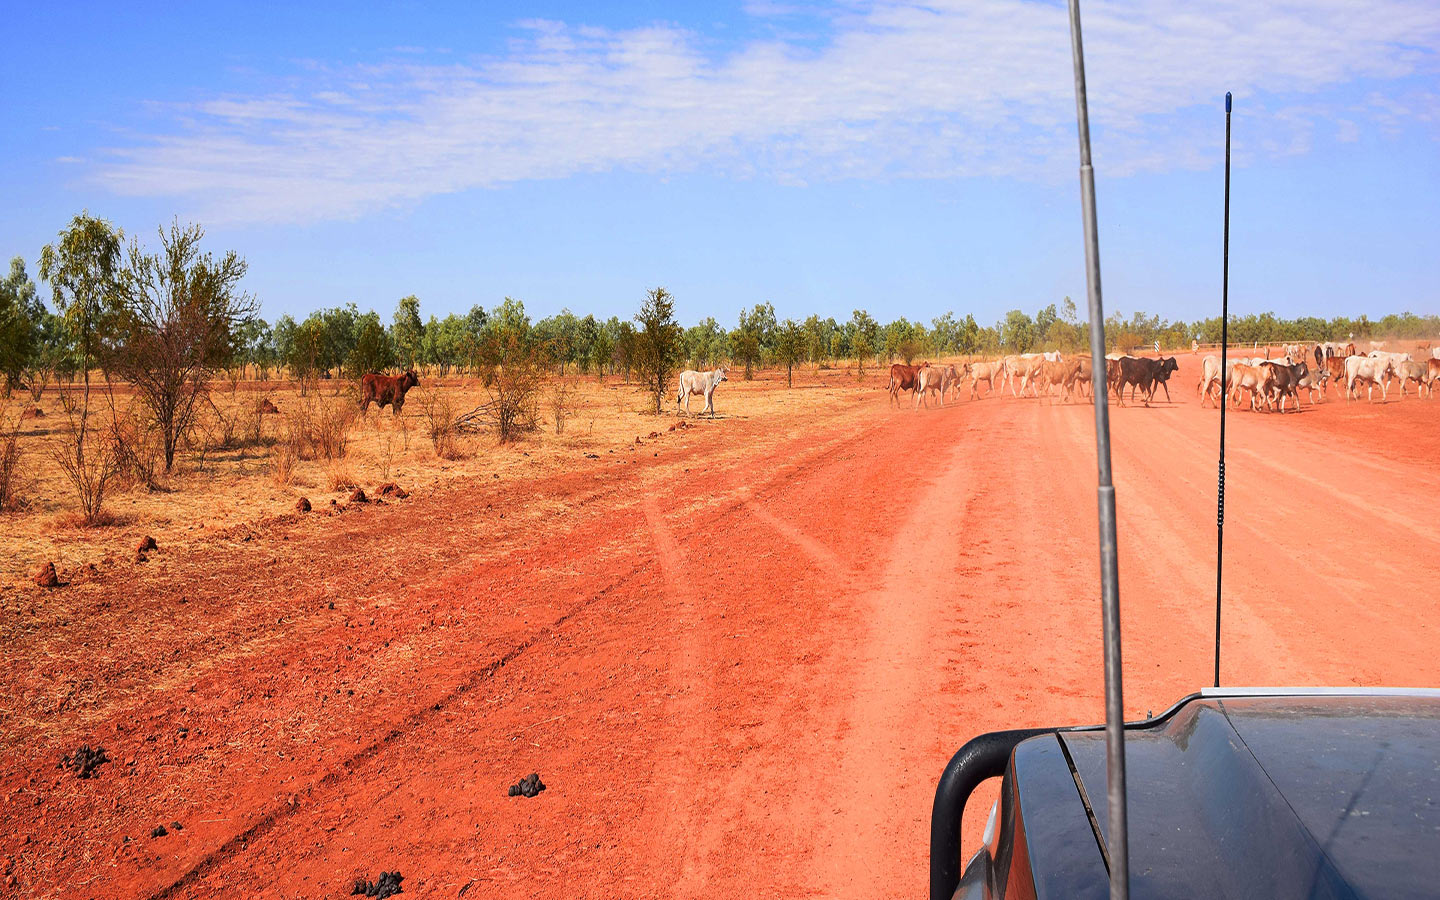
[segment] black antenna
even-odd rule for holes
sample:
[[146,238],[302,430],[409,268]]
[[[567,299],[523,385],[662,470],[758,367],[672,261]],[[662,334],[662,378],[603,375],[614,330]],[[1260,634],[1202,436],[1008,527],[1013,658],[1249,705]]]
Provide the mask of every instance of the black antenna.
[[1214,687],[1220,686],[1220,656],[1224,510],[1225,496],[1225,444],[1226,410],[1228,406],[1228,380],[1227,361],[1228,339],[1228,251],[1230,196],[1231,93],[1227,92],[1225,98],[1225,120],[1226,124],[1225,143],[1222,306],[1222,340],[1220,368],[1222,391],[1220,417],[1217,517],[1217,554],[1214,667]]
[[[1108,418],[1108,391],[1094,391],[1098,478],[1097,496],[1099,511],[1106,720],[1107,796],[1109,830],[1110,892],[1111,900],[1128,900],[1128,826],[1127,821],[1121,655],[1115,501],[1111,472],[1110,434]],[[1089,314],[1089,331],[1093,378],[1103,381],[1106,371],[1104,325],[1097,232],[1094,179],[1091,157],[1079,0],[1069,0],[1080,154],[1080,172]]]

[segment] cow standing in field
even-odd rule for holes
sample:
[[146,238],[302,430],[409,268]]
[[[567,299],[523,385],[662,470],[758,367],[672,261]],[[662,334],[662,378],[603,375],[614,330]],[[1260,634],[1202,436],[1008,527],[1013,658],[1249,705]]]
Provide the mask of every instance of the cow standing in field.
[[1045,388],[1047,395],[1051,395],[1053,400],[1053,391],[1057,388],[1061,389],[1065,403],[1071,401],[1070,376],[1073,363],[1047,359],[1043,361],[1034,378],[1037,384]]
[[948,394],[952,389],[955,393],[955,401],[959,401],[964,379],[972,374],[972,363],[963,363],[958,368],[953,365],[946,366],[949,370],[949,376],[946,381],[945,390]]
[[1082,397],[1093,399],[1092,370],[1092,364],[1089,357],[1080,357],[1069,362],[1065,386],[1072,394],[1083,385]]
[[1012,396],[1016,396],[1015,381],[1018,376],[1020,383],[1019,396],[1023,397],[1027,388],[1031,390],[1033,395],[1039,397],[1032,384],[1033,379],[1038,375],[1041,365],[1045,362],[1044,357],[1038,354],[1024,354],[1005,357],[1006,375],[1006,380],[1012,391]]
[[1166,394],[1167,403],[1173,402],[1168,392],[1168,379],[1171,373],[1178,371],[1178,362],[1173,356],[1160,359],[1154,374],[1155,381],[1150,390],[1150,396],[1152,400],[1156,387],[1163,387]]
[[1356,399],[1355,388],[1357,384],[1364,383],[1367,387],[1367,401],[1373,401],[1373,387],[1379,382],[1382,386],[1382,400],[1388,399],[1388,379],[1394,372],[1393,361],[1387,356],[1378,358],[1355,356],[1345,358],[1345,387],[1347,402],[1352,399]]
[[1424,383],[1427,389],[1428,394],[1433,400],[1436,381],[1440,379],[1440,356],[1436,356],[1426,361],[1427,371]]
[[689,403],[691,394],[701,393],[706,403],[699,414],[703,415],[707,410],[714,418],[713,395],[718,384],[727,380],[728,367],[721,366],[713,370],[705,372],[690,370],[680,373],[677,397],[677,415],[683,402],[686,417],[690,415]]
[[942,408],[945,404],[945,394],[954,380],[958,380],[958,373],[953,365],[923,366],[916,374],[914,406],[917,411],[923,401],[928,408],[928,395],[933,394],[937,396]]
[[1426,364],[1415,360],[1407,359],[1394,364],[1396,375],[1400,385],[1401,397],[1405,397],[1405,389],[1408,381],[1414,381],[1417,388],[1417,396],[1422,395],[1428,386],[1428,368]]
[[1292,364],[1286,364],[1275,361],[1268,361],[1262,365],[1271,370],[1274,376],[1274,396],[1279,398],[1280,413],[1284,414],[1286,397],[1294,397],[1297,412],[1300,404],[1298,391],[1301,380],[1310,376],[1308,366],[1302,361]]
[[1302,376],[1297,383],[1297,387],[1306,390],[1312,407],[1316,404],[1315,397],[1316,392],[1324,399],[1326,385],[1329,379],[1329,371],[1323,367],[1308,371],[1306,375]]
[[1200,398],[1200,404],[1202,408],[1207,398],[1211,400],[1212,404],[1218,407],[1217,397],[1219,396],[1222,384],[1220,374],[1220,358],[1216,355],[1207,355],[1202,361],[1202,375],[1197,387]]
[[1258,411],[1259,402],[1262,398],[1267,410],[1273,410],[1274,376],[1273,367],[1265,365],[1253,365],[1243,362],[1237,362],[1231,369],[1227,381],[1227,396],[1238,408],[1243,390],[1250,390],[1251,411]]
[[1166,380],[1172,365],[1176,367],[1173,358],[1165,361],[1146,357],[1132,357],[1126,356],[1118,360],[1119,375],[1117,383],[1117,405],[1124,406],[1123,394],[1124,386],[1132,385],[1132,402],[1134,398],[1134,390],[1138,390],[1145,395],[1144,404],[1148,407],[1153,397],[1157,376],[1164,370]]
[[[1345,370],[1345,357],[1337,356],[1332,356],[1325,359],[1325,370],[1328,377],[1328,381],[1334,383],[1338,389],[1344,389],[1346,375]],[[1325,392],[1322,385],[1322,394]]]
[[418,375],[412,370],[408,370],[399,376],[387,376],[374,373],[367,373],[361,377],[361,391],[360,408],[362,415],[368,411],[368,407],[373,401],[382,409],[387,405],[391,406],[393,415],[399,415],[403,408],[406,394],[410,388],[418,386]]
[[975,363],[969,366],[969,373],[971,377],[971,393],[972,399],[978,399],[978,384],[983,380],[987,385],[987,394],[992,393],[996,390],[997,382],[1003,382],[1006,372],[1004,360],[999,361]]
[[891,403],[897,407],[899,406],[899,393],[903,390],[915,391],[917,387],[916,376],[921,369],[927,368],[931,365],[927,361],[918,366],[897,364],[891,364],[889,385],[888,387]]

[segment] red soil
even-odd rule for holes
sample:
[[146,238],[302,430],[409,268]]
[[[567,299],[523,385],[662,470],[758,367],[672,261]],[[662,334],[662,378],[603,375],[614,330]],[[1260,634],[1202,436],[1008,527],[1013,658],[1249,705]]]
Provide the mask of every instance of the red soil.
[[[799,413],[786,426],[739,417],[704,423],[527,483],[478,482],[394,504],[284,520],[213,548],[187,568],[170,548],[149,566],[59,589],[6,588],[0,614],[0,851],[5,896],[345,896],[356,876],[398,869],[416,896],[913,896],[923,892],[932,786],[949,754],[974,733],[999,727],[1096,722],[1102,715],[1092,416],[1089,407],[995,398],[925,412],[891,411],[878,391],[833,413]],[[1433,526],[1440,403],[1411,400],[1374,405],[1334,402],[1293,415],[1231,415],[1223,678],[1228,684],[1434,684],[1440,681],[1434,587],[1440,580],[1440,537]],[[1113,409],[1128,715],[1158,710],[1211,680],[1216,413],[1200,409],[1175,381],[1177,404]],[[104,746],[112,760],[86,781],[56,768],[61,755],[83,743]],[[507,797],[507,786],[536,770],[550,788],[535,799]],[[175,821],[184,829],[151,839],[151,828]],[[971,849],[984,816],[966,818]]]

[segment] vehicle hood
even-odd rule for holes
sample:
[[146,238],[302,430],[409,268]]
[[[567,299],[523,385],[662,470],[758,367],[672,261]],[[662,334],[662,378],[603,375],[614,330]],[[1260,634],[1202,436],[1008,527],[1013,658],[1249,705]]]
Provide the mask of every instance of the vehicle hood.
[[[1421,696],[1324,696],[1202,697],[1181,705],[1159,724],[1126,731],[1126,748],[1132,897],[1434,897],[1440,890],[1440,698]],[[1108,843],[1104,734],[1098,731],[1060,733],[1077,787],[1093,808],[1092,831],[1070,837]]]

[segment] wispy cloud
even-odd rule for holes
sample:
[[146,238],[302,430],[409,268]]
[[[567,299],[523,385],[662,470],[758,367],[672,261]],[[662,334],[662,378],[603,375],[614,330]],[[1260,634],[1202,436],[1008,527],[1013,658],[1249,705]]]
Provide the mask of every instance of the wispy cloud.
[[[388,64],[339,68],[311,64],[298,80],[303,89],[265,96],[224,96],[179,109],[165,131],[112,151],[94,177],[119,194],[186,198],[211,220],[309,221],[351,217],[449,192],[616,169],[661,173],[699,171],[796,183],[849,178],[1068,177],[1075,164],[1067,16],[1062,5],[1034,0],[956,0],[923,4],[880,2],[846,6],[819,20],[825,31],[804,42],[767,37],[715,56],[703,36],[667,24],[619,31],[542,20],[521,23],[506,55],[467,65]],[[1316,132],[1350,138],[1357,117],[1396,123],[1404,113],[1433,122],[1437,97],[1423,91],[1392,102],[1382,85],[1435,72],[1440,41],[1440,7],[1431,0],[1276,2],[1225,0],[1200,11],[1187,0],[1096,0],[1084,8],[1097,163],[1110,175],[1209,166],[1215,137],[1196,134],[1193,112],[1230,88],[1253,109],[1269,110],[1251,153],[1305,153]],[[1322,100],[1326,91],[1361,81],[1382,87],[1366,102],[1330,109]],[[775,15],[783,4],[756,3],[755,15]]]

